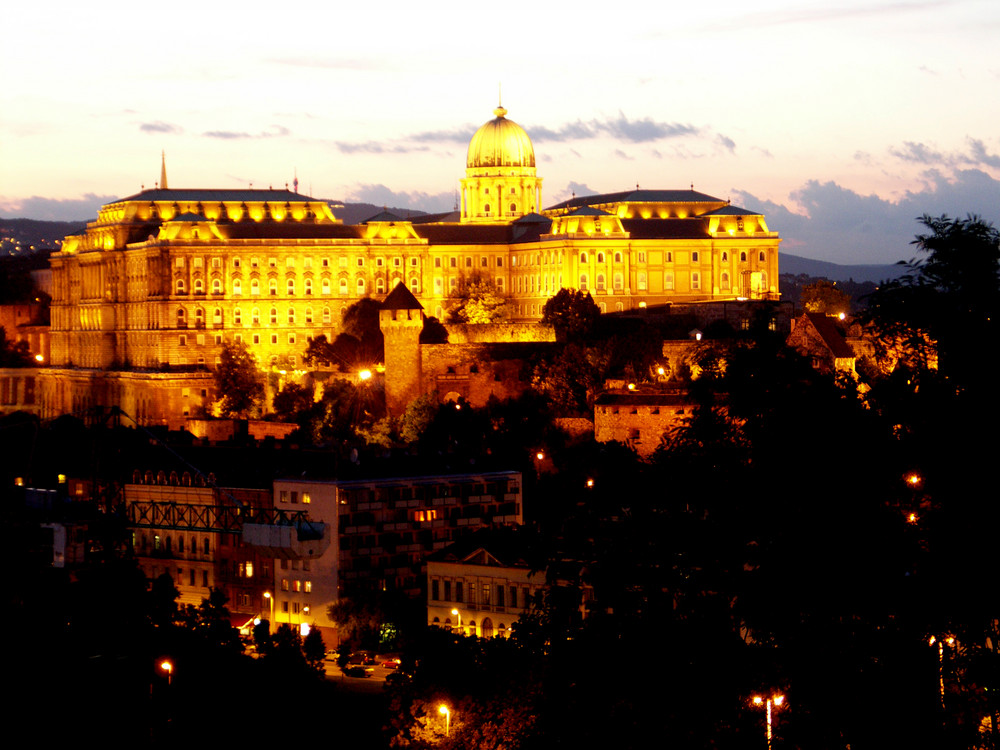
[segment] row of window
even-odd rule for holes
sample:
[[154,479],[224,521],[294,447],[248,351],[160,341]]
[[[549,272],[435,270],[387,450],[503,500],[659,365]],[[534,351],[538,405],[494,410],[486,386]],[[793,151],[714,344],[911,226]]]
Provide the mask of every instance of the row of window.
[[[175,282],[175,293],[180,296],[187,295],[187,281],[178,278]],[[367,294],[367,281],[363,278],[358,278],[355,283],[355,291],[360,296]],[[258,297],[261,293],[261,285],[259,279],[250,279],[249,294]],[[341,278],[338,282],[338,291],[341,296],[349,295],[350,286],[347,279]],[[234,279],[232,283],[232,295],[237,296],[243,295],[243,284],[241,279]],[[196,296],[205,294],[204,283],[200,278],[193,281],[193,292]],[[380,278],[375,281],[375,294],[382,294],[386,293],[387,283],[385,279]],[[328,296],[332,294],[331,279],[323,279],[321,283],[321,295]],[[212,279],[212,295],[223,295],[223,288],[221,279]],[[294,279],[288,279],[285,288],[286,296],[296,296],[296,283]],[[270,279],[268,283],[268,294],[275,297],[278,293],[278,279]],[[304,284],[304,296],[312,296],[315,290],[312,279],[305,279]],[[419,278],[413,276],[408,283],[412,292],[419,293]]]
[[[189,323],[188,311],[182,307],[178,307],[176,314],[177,328],[187,328]],[[193,324],[195,328],[204,328],[206,320],[205,310],[199,307],[193,311]],[[212,315],[212,323],[214,327],[221,327],[224,323],[224,314],[222,308],[215,308]],[[262,319],[260,308],[255,307],[251,309],[249,318],[251,325],[260,325]],[[234,325],[243,325],[244,319],[242,309],[238,307],[233,309],[232,313]],[[309,325],[314,324],[315,317],[313,308],[305,308],[303,315],[304,324]],[[286,315],[287,323],[294,326],[297,322],[297,314],[295,308],[288,308]],[[323,324],[330,324],[332,320],[332,313],[330,307],[323,307],[321,316]],[[274,325],[278,324],[279,316],[277,308],[272,307],[269,311],[268,319],[270,323]]]
[[312,582],[308,580],[292,579],[282,578],[280,582],[280,587],[282,591],[292,591],[300,593],[312,593]]
[[[222,257],[213,257],[210,259],[211,269],[221,269],[224,265]],[[204,268],[204,258],[199,256],[191,257],[191,267],[196,268]],[[285,257],[285,269],[292,269],[296,268],[296,256],[290,255]],[[177,256],[174,262],[175,269],[184,269],[187,265],[185,256]],[[313,258],[305,255],[302,259],[302,268],[307,269],[313,268]],[[249,268],[258,268],[262,266],[260,257],[253,256],[249,260]],[[267,267],[274,269],[279,265],[277,257],[272,256],[267,259]],[[243,268],[242,259],[235,256],[232,260],[232,268]],[[331,261],[328,256],[320,259],[321,268],[331,268]],[[400,268],[403,264],[403,258],[395,257],[391,259],[393,267]],[[347,256],[340,256],[339,261],[339,267],[345,267],[349,265]],[[375,267],[384,267],[386,258],[378,257],[375,261]],[[365,259],[361,257],[356,257],[355,262],[357,267],[365,267]],[[413,256],[408,264],[412,267],[418,267],[419,259]]]
[[[456,580],[432,578],[430,596],[432,602],[448,602],[463,603],[471,607],[488,608],[492,607],[501,608],[509,607],[515,608],[528,606],[529,587],[512,584],[491,583],[469,584],[466,588],[464,580]],[[464,597],[467,592],[468,600]]]

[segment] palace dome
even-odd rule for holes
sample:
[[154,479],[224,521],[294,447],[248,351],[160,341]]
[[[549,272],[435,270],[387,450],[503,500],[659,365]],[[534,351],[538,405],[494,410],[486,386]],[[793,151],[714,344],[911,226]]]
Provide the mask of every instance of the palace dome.
[[467,168],[516,167],[535,167],[535,157],[532,143],[526,131],[514,122],[505,118],[507,110],[499,105],[494,111],[496,118],[486,123],[477,130],[470,142],[467,161]]

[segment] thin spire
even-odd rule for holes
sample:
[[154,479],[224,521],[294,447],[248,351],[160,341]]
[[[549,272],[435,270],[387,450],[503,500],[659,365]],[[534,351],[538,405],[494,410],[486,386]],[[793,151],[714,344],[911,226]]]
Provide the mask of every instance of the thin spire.
[[165,161],[165,151],[161,151],[161,168],[160,189],[168,189],[167,176]]
[[502,82],[498,82],[498,106],[502,108]]
[[297,176],[297,168],[294,168],[294,172],[293,189],[295,193],[298,193],[298,189],[299,183]]

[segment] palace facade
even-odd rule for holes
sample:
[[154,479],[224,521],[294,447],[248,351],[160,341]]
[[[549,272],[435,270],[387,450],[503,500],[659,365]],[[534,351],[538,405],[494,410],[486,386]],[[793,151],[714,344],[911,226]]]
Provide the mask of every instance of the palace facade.
[[358,225],[344,225],[329,203],[289,190],[174,189],[167,186],[165,165],[158,186],[105,205],[81,235],[67,237],[60,252],[52,254],[51,354],[39,386],[40,413],[46,417],[100,405],[118,405],[147,425],[200,413],[214,398],[211,373],[224,340],[245,341],[264,367],[296,368],[311,336],[336,337],[344,308],[366,295],[382,300],[398,284],[405,284],[428,314],[442,319],[465,278],[487,278],[509,298],[508,317],[515,321],[538,321],[545,301],[564,286],[588,290],[604,313],[668,303],[736,299],[775,299],[778,295],[778,234],[769,230],[763,215],[693,190],[636,190],[577,198],[542,209],[542,179],[536,175],[534,148],[528,135],[500,106],[471,139],[458,211],[403,219],[386,211]]

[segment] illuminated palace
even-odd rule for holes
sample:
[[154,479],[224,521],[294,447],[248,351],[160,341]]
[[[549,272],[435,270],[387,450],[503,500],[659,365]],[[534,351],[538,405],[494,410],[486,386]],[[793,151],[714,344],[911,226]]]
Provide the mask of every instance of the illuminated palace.
[[158,186],[105,205],[82,234],[68,237],[52,259],[51,360],[39,387],[41,410],[44,416],[115,403],[147,424],[198,413],[213,397],[211,373],[224,340],[245,341],[263,366],[293,367],[300,362],[310,336],[338,334],[342,310],[365,295],[381,299],[398,284],[405,284],[429,314],[442,318],[463,277],[486,277],[509,297],[508,318],[525,322],[540,319],[544,302],[563,286],[588,290],[605,313],[652,305],[741,298],[777,298],[779,235],[769,230],[763,216],[694,190],[639,190],[576,198],[542,209],[542,180],[536,173],[534,148],[528,134],[498,107],[470,141],[459,211],[406,219],[384,212],[358,225],[344,225],[328,203],[288,190],[168,189],[165,165]]

